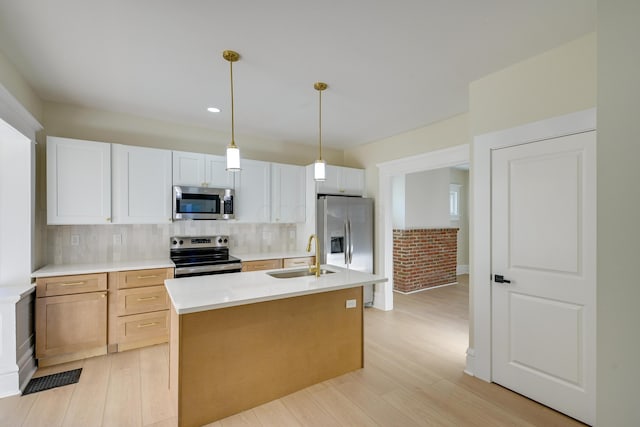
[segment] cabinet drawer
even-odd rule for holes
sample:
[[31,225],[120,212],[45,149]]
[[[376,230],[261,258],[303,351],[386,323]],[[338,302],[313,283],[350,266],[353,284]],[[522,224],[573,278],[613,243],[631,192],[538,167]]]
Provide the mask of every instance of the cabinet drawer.
[[267,259],[269,260],[248,261],[242,263],[242,271],[245,272],[274,269],[282,268],[282,259]]
[[39,278],[36,281],[36,297],[42,297],[66,295],[102,291],[107,289],[107,277],[106,273],[100,273],[98,274],[76,275]]
[[173,269],[169,268],[163,268],[161,269],[150,269],[126,271],[118,272],[118,289],[132,288],[157,285],[164,285],[164,280],[167,279],[173,278]]
[[147,287],[119,290],[117,295],[118,301],[117,308],[119,316],[157,311],[169,309],[169,298],[164,285],[159,285]]
[[285,258],[283,261],[283,266],[284,268],[295,267],[300,267],[313,265],[315,262],[315,257],[299,257],[295,258]]
[[135,347],[132,343],[143,342],[148,343],[153,342],[157,343],[167,341],[168,339],[170,321],[169,310],[163,311],[119,317],[117,323],[119,350],[124,350]]

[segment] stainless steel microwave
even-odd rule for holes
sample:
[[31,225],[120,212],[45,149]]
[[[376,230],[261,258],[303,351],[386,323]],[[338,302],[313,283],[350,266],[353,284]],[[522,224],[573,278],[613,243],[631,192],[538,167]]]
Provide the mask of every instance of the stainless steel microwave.
[[219,220],[234,219],[234,190],[217,188],[184,186],[173,186],[173,220]]

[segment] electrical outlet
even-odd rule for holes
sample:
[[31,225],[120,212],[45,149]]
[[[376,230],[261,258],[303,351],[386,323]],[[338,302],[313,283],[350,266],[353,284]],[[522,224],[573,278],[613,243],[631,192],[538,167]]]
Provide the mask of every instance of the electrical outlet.
[[122,243],[122,235],[120,234],[114,234],[113,237],[113,245],[116,246],[120,246]]
[[71,235],[71,245],[74,246],[78,246],[80,242],[80,236],[78,235]]
[[355,299],[348,299],[350,300],[346,300],[346,308],[356,308],[357,306],[357,300]]

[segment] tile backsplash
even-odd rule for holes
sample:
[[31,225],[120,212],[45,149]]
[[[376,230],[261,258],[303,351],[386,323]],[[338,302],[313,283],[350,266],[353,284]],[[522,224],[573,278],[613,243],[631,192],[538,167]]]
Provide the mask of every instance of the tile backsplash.
[[86,225],[46,226],[47,264],[91,263],[117,261],[169,258],[169,240],[171,236],[185,236],[225,234],[230,236],[230,250],[232,254],[272,252],[297,251],[297,224],[242,224],[223,221],[181,221],[169,224],[139,225]]

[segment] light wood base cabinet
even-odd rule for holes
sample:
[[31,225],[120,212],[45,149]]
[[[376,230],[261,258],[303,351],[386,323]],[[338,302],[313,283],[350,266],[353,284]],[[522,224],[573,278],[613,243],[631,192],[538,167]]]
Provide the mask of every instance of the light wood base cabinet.
[[[106,274],[95,275],[68,276],[42,279],[37,279],[36,320],[36,357],[40,367],[81,359],[88,357],[107,353],[107,305]],[[94,290],[94,292],[80,292],[88,289]],[[43,296],[51,293],[57,296]],[[57,295],[64,292],[68,295]]]
[[[170,352],[170,388],[174,402],[177,406],[179,427],[194,427],[203,425],[287,395],[306,387],[363,367],[363,324],[362,287],[353,288],[179,315],[172,309]],[[345,309],[346,300],[356,300],[356,308]]]
[[110,304],[109,309],[109,352],[125,351],[136,348],[167,342],[169,335],[169,314],[170,302],[163,281],[174,277],[173,268],[162,268],[160,269],[136,270],[109,273]]

